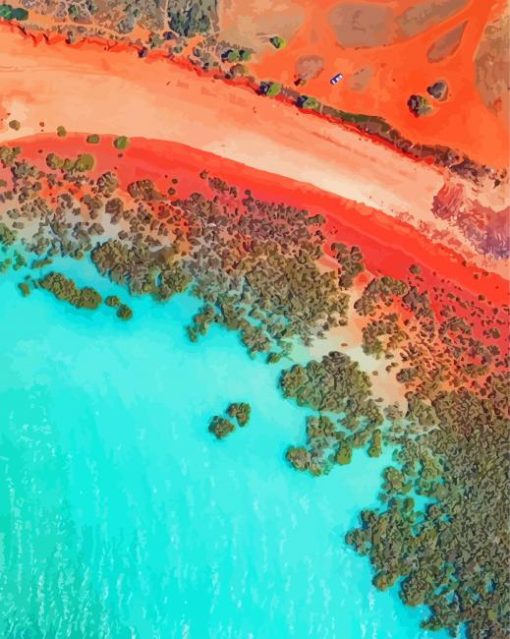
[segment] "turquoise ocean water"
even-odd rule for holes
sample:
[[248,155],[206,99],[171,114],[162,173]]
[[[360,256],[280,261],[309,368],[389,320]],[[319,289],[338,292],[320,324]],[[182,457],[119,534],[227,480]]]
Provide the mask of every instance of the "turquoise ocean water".
[[[282,458],[287,445],[302,443],[306,411],[281,398],[277,388],[279,369],[250,359],[234,334],[216,327],[198,345],[189,343],[183,329],[198,303],[184,295],[162,306],[147,299],[130,300],[136,316],[129,322],[121,322],[106,307],[96,312],[77,311],[39,290],[24,300],[15,286],[21,274],[0,275],[0,638],[143,639],[421,639],[445,635],[420,631],[419,622],[427,612],[403,607],[395,592],[378,593],[371,585],[369,561],[354,554],[344,543],[345,532],[357,522],[358,509],[375,504],[382,469],[390,456],[374,461],[358,451],[351,466],[335,469],[329,476],[315,479],[292,470]],[[222,413],[230,401],[248,401],[252,406],[251,424],[219,443],[206,431],[211,415]],[[91,282],[105,294],[124,292],[98,277],[89,263],[66,263],[66,270],[81,286]]]

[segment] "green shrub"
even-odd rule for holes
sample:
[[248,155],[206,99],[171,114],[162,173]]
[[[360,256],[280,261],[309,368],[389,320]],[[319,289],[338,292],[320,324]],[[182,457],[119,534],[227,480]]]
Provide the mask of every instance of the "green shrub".
[[119,307],[121,303],[120,298],[114,295],[110,295],[112,296],[107,296],[105,299],[105,304],[110,307]]
[[282,85],[280,83],[274,82],[270,82],[268,87],[266,91],[266,95],[270,97],[274,97],[280,94],[282,89]]
[[238,423],[241,427],[246,425],[250,419],[251,411],[251,406],[247,403],[241,402],[239,403],[233,403],[228,407],[227,412],[229,416],[236,419]]
[[0,19],[12,20],[23,21],[27,19],[29,15],[28,11],[23,8],[14,8],[8,4],[0,4]]
[[212,417],[209,427],[209,431],[215,435],[217,439],[223,439],[232,433],[235,429],[235,425],[231,422],[225,418],[218,416]]
[[129,143],[129,139],[125,136],[120,136],[115,139],[113,143],[116,149],[120,150],[124,150],[128,147]]
[[133,312],[131,308],[124,304],[121,304],[118,309],[117,313],[117,317],[124,320],[128,320],[132,318],[133,316]]
[[83,172],[90,170],[94,167],[95,162],[94,157],[90,154],[80,154],[74,164],[74,169],[78,171]]
[[277,49],[284,49],[287,44],[286,40],[283,38],[279,36],[274,36],[270,38],[270,40],[271,44]]

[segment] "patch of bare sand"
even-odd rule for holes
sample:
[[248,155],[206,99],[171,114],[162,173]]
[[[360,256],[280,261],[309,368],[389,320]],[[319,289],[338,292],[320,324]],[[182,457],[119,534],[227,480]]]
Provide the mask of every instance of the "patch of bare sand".
[[338,43],[344,48],[360,48],[384,46],[392,42],[396,34],[394,20],[394,13],[392,8],[373,3],[350,2],[337,5],[329,12],[329,21],[335,33]]
[[442,61],[456,52],[460,46],[465,29],[467,25],[467,21],[464,21],[455,27],[439,37],[429,48],[427,54],[427,60],[431,63],[437,63]]
[[338,43],[345,48],[366,48],[384,46],[407,40],[420,34],[438,25],[453,16],[467,6],[469,0],[423,0],[400,12],[393,2],[387,6],[378,2],[343,2],[333,7],[329,14],[329,22],[335,33]]
[[231,43],[251,48],[258,52],[266,46],[270,37],[277,35],[288,40],[294,36],[303,23],[305,12],[298,0],[222,0],[219,4],[219,16],[220,38]]
[[448,19],[467,6],[470,0],[422,0],[399,15],[396,20],[403,37],[408,38],[416,36]]
[[441,36],[434,42],[432,43],[427,52],[427,60],[432,63],[441,62],[455,53],[462,43],[462,38],[467,25],[467,20],[466,20],[455,27]]
[[301,84],[318,77],[322,72],[324,68],[324,60],[322,57],[315,55],[305,55],[307,56],[302,56],[296,61],[295,68],[295,79],[296,83]]
[[509,52],[510,42],[510,17],[507,13],[486,27],[475,57],[476,85],[482,99],[487,108],[500,117],[504,122],[508,122],[510,115],[509,107],[510,75],[510,56]]
[[350,90],[357,91],[363,91],[368,85],[374,73],[372,68],[368,67],[360,69],[349,76],[347,83]]

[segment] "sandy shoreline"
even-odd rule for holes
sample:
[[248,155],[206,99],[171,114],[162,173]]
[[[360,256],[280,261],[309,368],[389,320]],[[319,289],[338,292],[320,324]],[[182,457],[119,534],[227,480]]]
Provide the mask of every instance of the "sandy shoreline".
[[[311,185],[329,193],[380,211],[393,218],[412,213],[411,224],[417,228],[424,224],[444,233],[453,231],[447,222],[434,216],[431,211],[433,199],[445,182],[445,170],[412,159],[343,127],[255,94],[246,87],[230,85],[161,59],[151,61],[139,60],[132,50],[123,50],[113,53],[96,45],[70,47],[62,42],[35,42],[16,31],[0,29],[0,112],[4,125],[0,133],[0,141],[8,141],[65,126],[68,131],[124,135],[183,144],[256,169]],[[507,266],[488,261],[481,256],[475,260],[480,267],[505,275]],[[13,118],[22,125],[17,132],[5,125]],[[457,239],[466,246],[466,256],[474,252],[460,235]]]
[[318,189],[308,184],[248,167],[242,164],[181,144],[141,138],[130,138],[130,145],[121,158],[113,146],[111,137],[103,136],[100,145],[90,145],[85,143],[86,133],[62,137],[41,134],[20,139],[16,143],[22,146],[23,156],[43,169],[47,152],[54,152],[63,157],[72,157],[81,152],[92,152],[97,160],[94,172],[98,173],[114,169],[124,189],[133,181],[142,178],[149,178],[165,193],[173,176],[179,177],[178,197],[188,197],[193,191],[204,192],[206,185],[199,175],[204,168],[212,175],[238,187],[242,191],[248,188],[257,199],[279,202],[325,216],[325,230],[329,240],[358,245],[364,253],[367,269],[375,275],[380,273],[406,279],[411,262],[419,263],[429,273],[426,284],[430,287],[446,285],[474,300],[481,294],[496,304],[507,303],[508,283],[503,263],[499,266],[503,273],[498,274],[483,270],[483,266],[471,260],[464,261],[463,257],[450,248],[439,243],[433,243],[410,224],[395,219],[373,208],[352,202]]
[[223,83],[160,60],[145,64],[127,50],[113,54],[106,51],[68,47],[64,44],[34,44],[19,34],[1,30],[0,35],[0,81],[1,109],[5,122],[15,118],[22,124],[18,132],[5,127],[0,133],[1,141],[38,133],[41,129],[38,122],[45,121],[45,131],[55,131],[57,126],[64,125],[68,130],[127,135],[183,143],[256,168],[304,182],[353,201],[374,207],[390,215],[411,212],[423,221],[437,222],[431,212],[432,199],[444,183],[441,169],[414,161],[351,131],[256,95],[248,89]]

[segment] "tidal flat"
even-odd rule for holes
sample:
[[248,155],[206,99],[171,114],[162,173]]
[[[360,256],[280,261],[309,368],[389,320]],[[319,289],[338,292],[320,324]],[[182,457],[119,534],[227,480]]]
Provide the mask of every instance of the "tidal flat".
[[[197,345],[188,341],[184,328],[199,304],[186,294],[163,304],[141,297],[130,299],[134,319],[121,323],[107,307],[92,311],[74,308],[39,290],[25,300],[15,286],[20,276],[13,272],[0,277],[1,318],[0,349],[2,353],[0,418],[1,422],[0,508],[3,549],[0,577],[0,626],[4,636],[21,637],[37,629],[41,636],[61,638],[70,631],[81,637],[177,637],[231,639],[289,637],[420,639],[444,636],[418,629],[426,611],[406,608],[394,592],[379,593],[372,587],[369,564],[345,544],[344,533],[355,524],[360,506],[375,505],[383,467],[391,461],[389,453],[376,460],[357,450],[352,463],[318,479],[295,472],[283,459],[288,442],[300,442],[306,411],[283,399],[278,389],[279,364],[271,366],[249,356],[235,334],[216,326]],[[209,416],[223,411],[229,397],[243,398],[253,407],[249,427],[224,441],[217,441],[206,431]],[[126,293],[99,276],[90,262],[67,259],[52,263],[82,286],[89,284],[105,295]]]
[[[99,457],[89,462],[93,477],[76,485],[94,488],[89,530],[114,528],[120,536],[92,544],[101,559],[86,575],[66,580],[72,565],[90,566],[86,555],[77,559],[62,555],[66,568],[54,576],[48,559],[78,545],[71,499],[61,498],[53,515],[62,528],[52,554],[38,564],[32,540],[46,548],[44,516],[16,518],[28,500],[14,490],[6,493],[6,515],[14,518],[7,552],[11,567],[22,566],[18,532],[27,529],[28,564],[5,581],[6,620],[19,633],[24,625],[51,638],[65,626],[84,636],[122,636],[125,630],[141,634],[189,632],[190,624],[170,606],[172,576],[163,571],[152,592],[153,564],[139,571],[141,617],[125,623],[122,609],[139,593],[133,584],[122,590],[127,574],[136,568],[150,537],[166,565],[176,534],[157,518],[167,507],[160,504],[125,555],[123,515],[144,485],[156,496],[170,483],[181,497],[191,490],[187,473],[196,472],[200,482],[211,480],[210,459],[220,460],[227,479],[215,479],[201,509],[206,528],[216,520],[206,512],[220,490],[226,499],[255,454],[264,464],[256,469],[290,508],[306,494],[305,515],[309,528],[329,529],[339,550],[367,555],[374,571],[367,577],[364,600],[372,611],[376,595],[397,596],[409,606],[395,617],[397,630],[376,629],[376,636],[424,636],[423,631],[467,632],[469,637],[503,637],[508,618],[503,555],[508,547],[505,460],[508,406],[505,390],[509,372],[505,346],[508,309],[479,294],[477,300],[423,265],[409,262],[399,278],[367,269],[365,247],[341,242],[343,232],[331,230],[323,214],[264,199],[204,171],[199,172],[200,192],[183,193],[177,176],[168,174],[157,183],[148,178],[123,183],[113,169],[102,172],[69,158],[56,162],[51,154],[31,165],[17,148],[1,147],[0,154],[4,172],[0,201],[5,205],[0,230],[3,281],[12,283],[17,302],[25,306],[26,319],[9,321],[5,333],[11,348],[25,348],[26,339],[9,333],[34,321],[41,345],[54,333],[59,339],[44,348],[44,366],[32,365],[36,388],[52,377],[51,363],[58,353],[50,395],[41,401],[45,428],[67,412],[58,408],[61,398],[80,427],[86,443],[95,434],[88,422],[100,415],[100,399],[114,397],[107,425],[98,430]],[[279,636],[337,636],[342,607],[329,579],[320,578],[320,601],[328,610],[317,614],[310,593],[270,599],[269,608],[275,620],[282,605],[290,610]],[[119,505],[123,482],[107,478],[105,496],[116,481],[116,495],[104,498],[98,474],[116,469],[116,454],[130,428],[135,428],[135,455],[123,461],[143,475]],[[234,404],[250,406],[250,427],[233,438],[211,438],[206,424]],[[201,408],[200,437],[208,437],[205,467],[179,446],[180,431],[195,428],[194,416]],[[165,467],[160,483],[150,481],[152,459],[134,459],[144,448],[149,426],[162,421],[170,431],[156,430],[158,464]],[[336,509],[348,508],[356,492],[331,483],[339,472],[359,468],[359,490],[367,490],[374,472],[374,488],[343,517]],[[268,587],[252,590],[245,572],[243,597],[231,600],[237,608],[260,606]],[[25,454],[36,423],[28,419],[12,426],[18,448]],[[285,470],[302,487],[314,484],[309,493],[282,492],[271,483]],[[339,341],[319,358],[317,344],[327,344],[353,323],[359,344]],[[401,404],[395,404],[372,380],[382,375],[399,384]],[[321,575],[315,562],[306,560],[298,569],[300,589]],[[208,547],[217,548],[222,517],[230,523],[234,501],[223,506]],[[46,327],[44,316],[50,307],[77,325],[66,337],[79,343],[66,348],[65,321],[56,313]],[[365,608],[354,613],[352,638],[367,634]],[[72,449],[57,466],[67,487],[73,456],[88,458]],[[190,561],[183,567],[186,590],[211,559],[197,567]],[[110,610],[111,580],[94,586],[105,570],[114,570],[117,599]],[[252,628],[230,636],[265,636],[266,613]],[[169,465],[173,455],[186,470],[173,485]],[[122,363],[122,371],[103,365],[112,347]],[[329,500],[334,528],[321,519],[323,498]],[[319,544],[331,570],[342,570],[325,544]],[[205,354],[220,336],[236,348],[231,361],[229,343],[219,342],[210,361]],[[232,581],[228,574],[205,579],[216,588]],[[260,516],[260,501],[243,493],[242,504],[255,503],[255,518]],[[296,623],[296,601],[311,603],[298,613],[312,615]],[[25,594],[8,588],[28,574]],[[238,560],[233,531],[224,547]],[[90,613],[79,602],[97,600],[100,608]],[[270,431],[258,427],[258,414],[266,414]],[[34,592],[40,616],[26,608]],[[50,459],[56,459],[60,443],[49,442]],[[25,349],[29,356],[38,352],[36,337]],[[241,478],[238,490],[247,491],[252,480]],[[296,516],[283,508],[285,521],[293,525]],[[135,406],[141,407],[134,424],[127,426]],[[269,539],[276,540],[285,527],[281,522]],[[188,522],[189,512],[173,522],[176,527]],[[8,372],[6,390],[12,390],[15,376]],[[301,429],[288,431],[299,413]],[[189,511],[197,500],[192,493],[185,503]],[[309,541],[298,540],[301,558]],[[32,488],[30,471],[21,483]],[[79,513],[88,508],[80,493]],[[275,559],[270,569],[286,572]],[[20,388],[24,399],[33,381]],[[393,617],[378,612],[379,623]],[[221,637],[228,613],[222,611]],[[186,402],[184,412],[171,401]],[[199,618],[193,603],[188,615]],[[110,524],[106,512],[117,509]],[[17,484],[8,474],[5,486]],[[68,367],[62,384],[57,376]],[[351,593],[351,574],[344,584]]]

